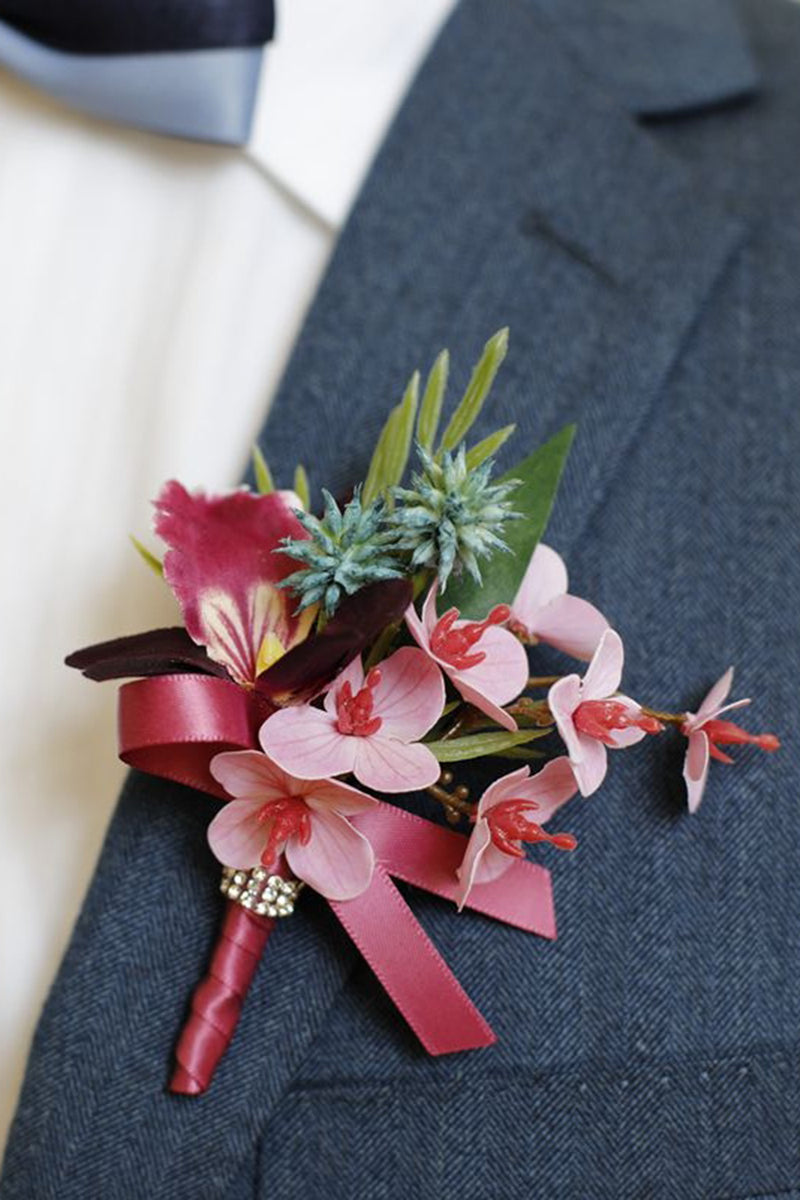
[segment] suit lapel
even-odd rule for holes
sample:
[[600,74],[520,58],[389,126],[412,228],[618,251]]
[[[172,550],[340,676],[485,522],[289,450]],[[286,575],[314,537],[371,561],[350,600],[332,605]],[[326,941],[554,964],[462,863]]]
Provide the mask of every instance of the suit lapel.
[[[519,428],[501,464],[506,466],[567,421],[577,420],[580,428],[552,528],[557,545],[567,551],[605,494],[718,276],[746,237],[746,229],[723,196],[701,195],[688,169],[662,149],[597,82],[585,75],[554,29],[518,2],[462,4],[426,64],[393,128],[339,247],[261,440],[270,460],[290,468],[298,457],[314,465],[315,479],[342,493],[362,476],[388,405],[398,397],[411,370],[428,365],[443,344],[454,350],[453,392],[462,384],[487,335],[502,324],[511,325],[512,350],[476,436],[513,420]],[[685,72],[676,71],[676,97],[686,93]]]

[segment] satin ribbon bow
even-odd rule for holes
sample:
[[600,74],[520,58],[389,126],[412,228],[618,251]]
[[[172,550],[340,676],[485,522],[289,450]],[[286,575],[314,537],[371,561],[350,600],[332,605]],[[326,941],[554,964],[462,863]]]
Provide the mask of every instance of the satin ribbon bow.
[[248,141],[261,70],[263,47],[274,35],[274,0],[159,0],[78,0],[66,5],[51,4],[51,0],[0,0],[0,64],[35,86],[72,105],[94,115],[162,133],[202,140],[239,145]]
[[[392,881],[392,876],[449,900],[456,897],[456,869],[464,855],[465,836],[380,801],[373,809],[350,818],[373,846],[376,862],[370,886],[358,898],[327,902],[425,1049],[434,1055],[489,1046],[497,1039],[428,937]],[[207,769],[213,756],[222,751],[257,747],[257,729],[263,718],[247,691],[221,678],[187,674],[146,678],[123,685],[119,692],[119,756],[132,767],[229,799]],[[176,1050],[178,1066],[169,1087],[175,1092],[194,1094],[204,1091],[234,1031],[244,997],[275,921],[227,901],[221,933],[206,975],[195,992],[191,1013]],[[498,880],[473,886],[467,905],[475,911],[547,938],[555,938],[555,920],[549,871],[540,866],[518,858]]]

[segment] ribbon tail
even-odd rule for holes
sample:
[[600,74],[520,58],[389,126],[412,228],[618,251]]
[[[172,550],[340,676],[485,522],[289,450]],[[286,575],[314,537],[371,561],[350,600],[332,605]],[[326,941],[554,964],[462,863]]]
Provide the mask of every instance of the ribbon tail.
[[[464,856],[466,841],[465,836],[392,805],[380,802],[378,806],[352,818],[354,824],[371,842],[376,855],[390,875],[455,903],[459,897],[457,870]],[[549,939],[556,938],[556,922],[550,874],[545,867],[524,859],[512,859],[505,873],[492,881],[473,885],[466,903],[467,907],[502,922]]]
[[345,901],[329,901],[333,911],[399,1010],[428,1052],[437,1055],[486,1047],[496,1042],[496,1035],[467,995],[427,936],[384,869],[377,864],[369,888],[358,897]]
[[275,923],[273,919],[252,913],[231,900],[226,900],[222,925],[206,975],[197,987],[192,998],[190,1014],[182,1031],[175,1052],[177,1065],[167,1089],[174,1094],[200,1095],[208,1088],[216,1068],[233,1038],[246,994]]

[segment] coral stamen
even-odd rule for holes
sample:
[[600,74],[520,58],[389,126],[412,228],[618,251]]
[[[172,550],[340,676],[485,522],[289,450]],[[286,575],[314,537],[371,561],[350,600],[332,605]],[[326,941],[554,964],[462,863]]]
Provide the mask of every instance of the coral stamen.
[[258,823],[272,822],[267,841],[261,855],[261,864],[268,869],[276,865],[288,838],[298,832],[302,844],[307,844],[311,836],[311,827],[308,808],[303,798],[294,796],[287,796],[280,799],[269,801],[262,806],[257,815]]
[[737,745],[752,744],[767,752],[776,752],[780,747],[780,740],[776,735],[769,733],[751,734],[733,722],[719,719],[710,719],[703,724],[702,728],[708,737],[710,744],[710,752],[713,757],[723,762],[732,763],[732,759],[718,749],[718,745]]
[[472,648],[479,642],[483,634],[489,627],[503,624],[509,620],[511,613],[509,605],[501,604],[494,607],[483,622],[467,622],[456,628],[454,627],[459,618],[459,610],[454,607],[448,610],[435,625],[430,636],[430,646],[433,653],[439,658],[458,670],[466,670],[482,663],[487,656],[481,651],[472,652]]
[[601,741],[608,746],[614,746],[613,731],[636,727],[649,734],[655,734],[664,730],[664,725],[657,719],[618,701],[610,700],[588,700],[578,705],[573,715],[574,723],[579,732]]
[[349,735],[366,737],[376,734],[381,727],[382,721],[380,717],[372,715],[374,702],[373,689],[380,683],[381,677],[380,669],[376,667],[368,673],[360,690],[354,695],[349,681],[345,681],[337,695],[337,728],[340,733]]
[[540,825],[529,819],[529,815],[538,809],[538,805],[533,801],[521,799],[511,799],[501,802],[490,809],[486,815],[493,843],[504,853],[517,857],[525,857],[521,842],[532,843],[546,842],[560,849],[570,851],[576,849],[577,841],[573,835],[567,833],[549,834]]

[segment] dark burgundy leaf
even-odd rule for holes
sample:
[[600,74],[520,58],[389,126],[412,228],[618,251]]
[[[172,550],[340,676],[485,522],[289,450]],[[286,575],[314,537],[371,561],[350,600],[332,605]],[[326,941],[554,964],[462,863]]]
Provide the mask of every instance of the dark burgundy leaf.
[[183,673],[207,674],[228,678],[227,671],[208,657],[204,648],[196,645],[183,627],[171,627],[123,637],[90,646],[71,653],[65,660],[66,665],[81,670],[86,677],[95,681]]

